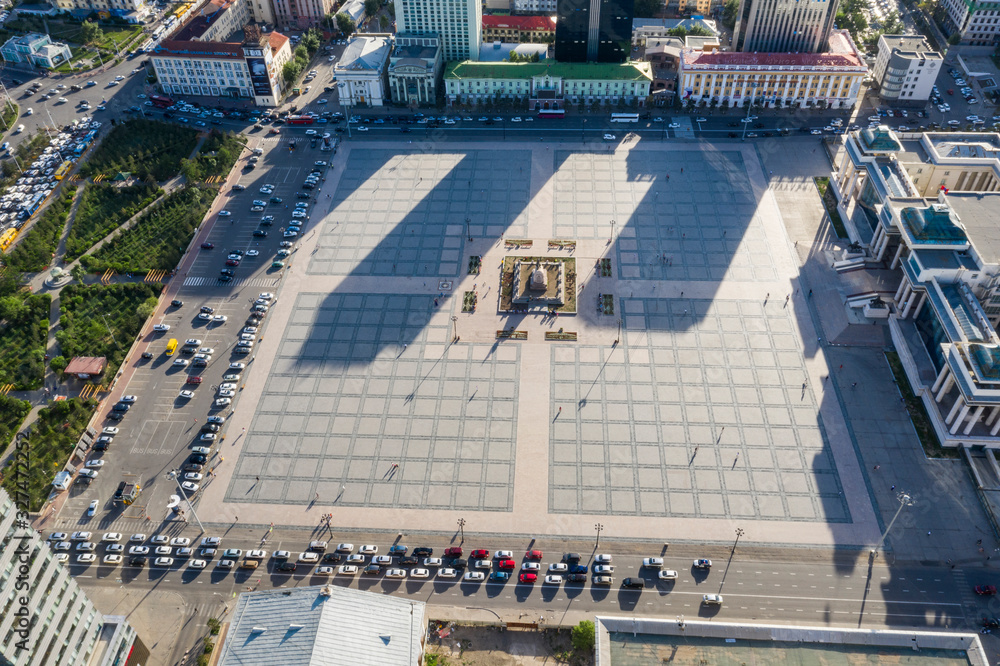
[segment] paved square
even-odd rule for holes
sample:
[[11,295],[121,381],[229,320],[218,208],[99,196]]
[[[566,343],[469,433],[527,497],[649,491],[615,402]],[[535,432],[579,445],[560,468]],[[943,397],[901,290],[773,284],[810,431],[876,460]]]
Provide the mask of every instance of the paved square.
[[306,271],[316,275],[455,276],[465,267],[462,262],[466,236],[498,238],[501,234],[525,236],[530,174],[530,152],[514,150],[425,153],[376,150],[350,150],[348,162],[331,203],[329,216]]
[[[248,430],[233,443],[236,464],[223,467],[229,481],[209,486],[206,496],[254,511],[256,520],[311,523],[324,510],[345,528],[453,529],[455,510],[480,529],[522,534],[590,534],[596,517],[613,515],[608,536],[637,537],[667,533],[679,539],[731,538],[732,521],[768,523],[760,538],[790,543],[867,543],[879,535],[839,400],[825,381],[826,365],[801,294],[794,295],[799,267],[753,147],[638,143],[606,152],[554,150],[548,145],[508,144],[495,151],[478,144],[421,151],[374,142],[343,148],[319,194],[317,209],[326,213],[300,241],[254,361],[268,372],[252,372],[230,431]],[[499,265],[506,255],[575,257],[579,268],[577,315],[499,312]],[[474,313],[462,313],[462,293],[476,291],[480,304]],[[614,315],[597,312],[598,293],[613,296]],[[514,326],[526,340],[497,340],[498,331]],[[594,267],[602,257],[611,259],[611,277],[598,277]],[[482,274],[466,274],[470,255],[482,256]],[[531,247],[507,248],[500,237],[531,239]],[[576,341],[546,340],[545,332],[576,333]],[[574,248],[547,247],[550,239],[575,240]]]

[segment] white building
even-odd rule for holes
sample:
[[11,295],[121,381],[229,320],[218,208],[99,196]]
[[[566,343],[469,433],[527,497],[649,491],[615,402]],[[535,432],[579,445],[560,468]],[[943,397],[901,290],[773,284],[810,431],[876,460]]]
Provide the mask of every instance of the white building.
[[393,46],[393,36],[386,34],[356,34],[348,43],[339,61],[334,68],[340,104],[345,107],[364,106],[378,107],[384,104],[388,90],[387,69]]
[[[92,603],[71,575],[68,567],[58,561],[56,554],[34,529],[16,525],[20,520],[18,508],[6,492],[0,487],[0,638],[0,662],[20,666],[47,666],[53,664],[72,666],[109,666],[126,663],[125,656],[133,655],[140,660],[127,663],[149,663],[149,651],[122,616],[104,616]],[[75,558],[79,553],[73,552],[68,556]]]
[[482,0],[394,0],[397,33],[424,34],[432,34],[437,36],[440,41],[444,61],[475,60],[478,56],[482,39]]
[[940,0],[939,6],[945,9],[946,15],[946,25],[949,34],[959,34],[960,44],[979,46],[996,46],[998,34],[1000,34],[1000,3],[994,2],[986,2],[978,3],[967,0]]
[[546,14],[554,14],[557,9],[557,0],[512,0],[512,7],[513,11],[521,13]]
[[151,4],[145,0],[55,0],[54,4],[62,10],[78,12],[106,12],[113,16],[127,19],[131,22],[137,22],[146,18],[152,11]]
[[0,48],[0,53],[5,61],[14,63],[27,62],[38,67],[51,69],[71,59],[71,50],[65,43],[52,42],[48,34],[29,33],[11,38]]
[[911,102],[922,107],[930,97],[937,76],[940,70],[943,60],[941,55],[932,49],[924,36],[888,35],[881,35],[878,41],[878,53],[872,74],[873,79],[879,86],[879,94],[881,99],[888,102]]
[[436,104],[437,82],[441,74],[442,60],[438,40],[434,36],[397,34],[388,69],[389,90],[394,103],[408,106],[431,105]]
[[273,15],[277,25],[282,29],[303,30],[313,27],[319,27],[325,15],[333,11],[335,4],[334,0],[272,0]]

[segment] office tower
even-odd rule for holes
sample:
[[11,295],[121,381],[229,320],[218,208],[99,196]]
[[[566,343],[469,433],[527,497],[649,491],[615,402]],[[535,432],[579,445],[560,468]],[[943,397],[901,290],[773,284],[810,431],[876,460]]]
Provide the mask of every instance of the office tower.
[[558,0],[555,46],[555,59],[560,62],[592,62],[621,63],[627,60],[630,53],[634,0]]
[[[149,663],[149,652],[123,616],[104,616],[92,603],[53,550],[18,512],[18,508],[5,490],[0,489],[0,638],[0,663],[20,666],[58,664],[86,666],[129,666]],[[71,551],[64,559],[80,557],[80,551]]]
[[395,0],[395,10],[397,26],[396,32],[414,35],[437,35],[445,61],[478,60],[482,33],[482,0]]
[[817,53],[825,51],[838,8],[838,0],[741,0],[732,42],[734,51],[770,53],[780,52],[803,53]]

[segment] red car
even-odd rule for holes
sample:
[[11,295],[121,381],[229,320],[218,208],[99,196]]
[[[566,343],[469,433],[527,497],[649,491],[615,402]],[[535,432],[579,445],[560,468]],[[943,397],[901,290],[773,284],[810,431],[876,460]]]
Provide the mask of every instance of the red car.
[[186,384],[198,384],[202,383],[203,379],[201,376],[189,376],[186,380]]
[[532,551],[527,551],[525,555],[525,559],[530,560],[540,560],[544,557],[542,551],[538,550],[530,550]]
[[982,595],[991,596],[997,594],[997,588],[992,585],[979,585],[975,586],[974,590],[977,594]]
[[236,259],[229,259],[225,262],[227,266],[238,266],[240,263],[240,261]]
[[476,559],[489,559],[490,555],[490,551],[485,549],[477,549],[472,551],[471,558]]
[[537,579],[537,574],[529,572],[524,572],[519,575],[519,581],[522,583],[534,583]]
[[463,553],[463,549],[460,547],[451,547],[444,550],[444,555],[448,557],[461,557]]
[[512,570],[516,568],[516,562],[512,559],[504,559],[498,561],[497,565],[498,569],[503,570]]
[[200,245],[201,249],[212,249],[214,248],[214,244],[209,242],[204,242]]

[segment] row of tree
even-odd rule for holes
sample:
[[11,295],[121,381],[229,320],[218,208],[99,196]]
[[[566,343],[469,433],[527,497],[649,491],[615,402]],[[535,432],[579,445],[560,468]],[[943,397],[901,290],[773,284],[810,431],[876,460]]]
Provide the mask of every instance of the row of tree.
[[299,45],[295,49],[293,59],[284,64],[282,74],[286,84],[291,85],[295,83],[308,66],[311,58],[319,48],[320,44],[320,33],[315,29],[311,29],[303,35]]

